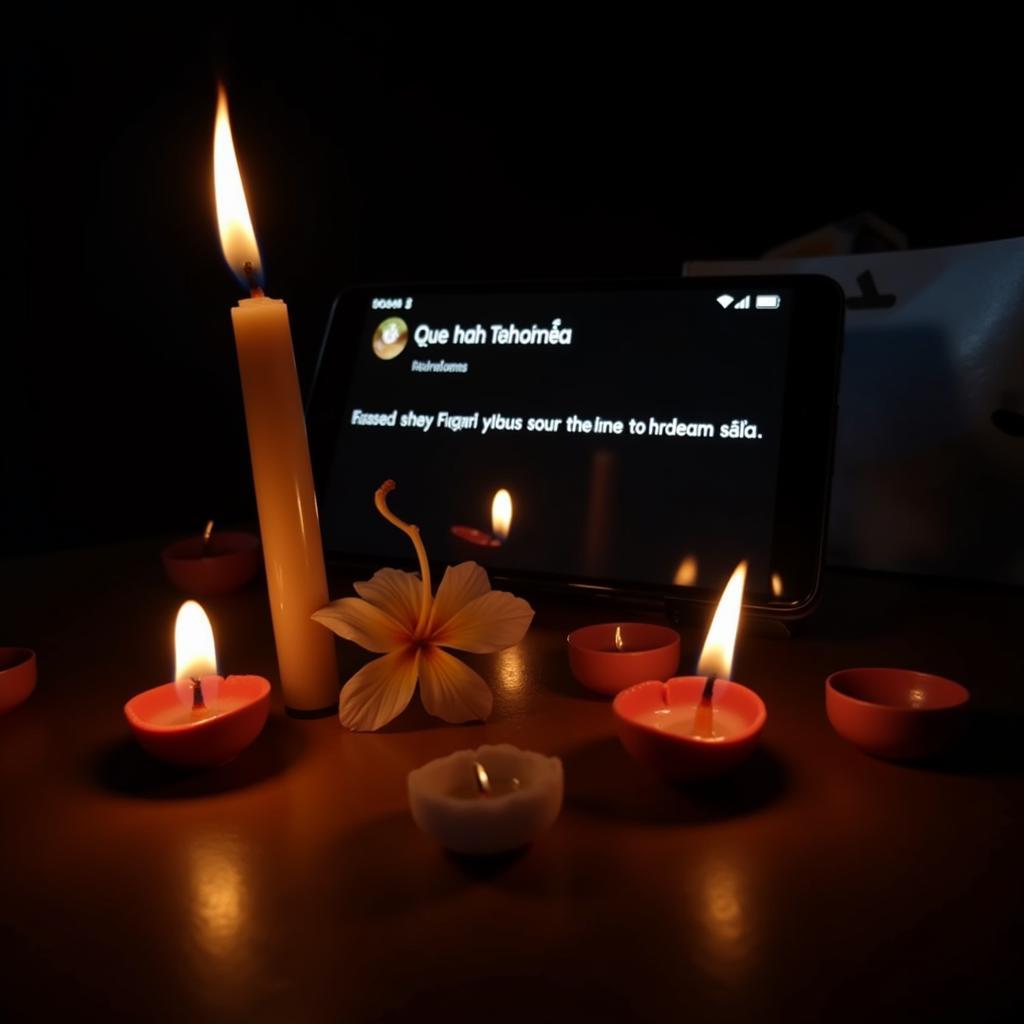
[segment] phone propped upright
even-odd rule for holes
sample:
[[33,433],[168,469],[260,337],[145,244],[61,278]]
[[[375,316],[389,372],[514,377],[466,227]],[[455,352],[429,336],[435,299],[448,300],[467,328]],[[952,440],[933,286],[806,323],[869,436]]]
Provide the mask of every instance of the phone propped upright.
[[375,512],[372,493],[388,477],[399,484],[392,502],[397,513],[419,525],[432,562],[479,561],[496,577],[662,598],[714,601],[739,560],[749,562],[745,606],[782,617],[805,616],[818,599],[828,504],[844,311],[843,291],[825,276],[787,276],[608,283],[391,285],[360,286],[340,294],[328,327],[308,414],[325,548],[332,560],[375,566],[408,562],[407,540]]

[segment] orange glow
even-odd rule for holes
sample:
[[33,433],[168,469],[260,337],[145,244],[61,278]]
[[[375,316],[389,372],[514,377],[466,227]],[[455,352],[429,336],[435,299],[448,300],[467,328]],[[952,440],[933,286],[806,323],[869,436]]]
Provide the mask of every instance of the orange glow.
[[730,678],[735,643],[747,569],[747,564],[745,560],[736,567],[725,588],[712,620],[697,668],[698,674],[726,679]]
[[771,587],[773,596],[777,598],[781,597],[783,593],[783,584],[781,576],[777,573],[773,573],[771,576]]
[[238,164],[232,137],[225,89],[220,85],[218,92],[218,101],[214,137],[214,181],[217,215],[221,246],[228,265],[246,288],[255,288],[262,280],[260,257]]
[[512,518],[512,501],[509,491],[503,488],[496,492],[492,504],[492,534],[500,541],[504,542],[509,535]]
[[698,574],[698,562],[696,557],[692,555],[687,555],[682,560],[677,568],[673,581],[675,585],[684,586],[692,586],[697,582]]

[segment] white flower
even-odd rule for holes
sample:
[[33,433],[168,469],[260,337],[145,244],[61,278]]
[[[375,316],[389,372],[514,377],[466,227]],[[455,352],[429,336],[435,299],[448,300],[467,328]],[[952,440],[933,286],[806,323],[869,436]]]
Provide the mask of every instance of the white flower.
[[370,580],[353,585],[360,596],[340,599],[315,612],[313,618],[344,638],[384,655],[363,667],[342,688],[339,706],[340,721],[352,730],[373,731],[390,722],[406,708],[419,680],[423,705],[429,713],[452,723],[487,718],[491,710],[494,696],[480,675],[442,648],[478,653],[494,653],[521,641],[535,614],[527,602],[508,593],[492,591],[485,569],[471,561],[447,568],[435,597],[431,592],[430,571],[418,528],[397,518],[387,507],[387,496],[396,486],[389,479],[375,493],[375,504],[383,516],[410,536],[419,556],[420,575],[387,568],[378,571]]

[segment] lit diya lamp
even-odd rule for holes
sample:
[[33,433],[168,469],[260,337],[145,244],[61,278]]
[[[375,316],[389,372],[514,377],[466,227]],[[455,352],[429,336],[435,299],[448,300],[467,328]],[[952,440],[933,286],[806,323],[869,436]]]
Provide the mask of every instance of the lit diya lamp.
[[767,716],[762,698],[746,687],[729,679],[747,569],[747,563],[742,561],[731,576],[714,615],[697,667],[698,676],[670,678],[667,682],[647,681],[620,692],[612,703],[621,743],[632,756],[672,781],[691,781],[717,776],[735,767],[753,753]]
[[264,727],[269,709],[270,684],[266,679],[256,676],[218,676],[212,628],[204,610],[196,601],[187,601],[180,608],[175,624],[176,681],[139,693],[125,704],[124,713],[140,745],[155,757],[174,764],[197,767],[222,764],[234,757],[257,737]]
[[678,632],[667,626],[637,622],[614,622],[587,626],[573,631],[566,638],[571,672],[578,681],[591,690],[611,696],[645,680],[666,678],[679,669],[680,639]]
[[512,501],[509,491],[503,488],[495,493],[492,503],[491,515],[492,523],[492,532],[490,533],[471,527],[460,525],[451,526],[451,534],[469,543],[480,547],[491,548],[501,547],[508,538],[512,517]]

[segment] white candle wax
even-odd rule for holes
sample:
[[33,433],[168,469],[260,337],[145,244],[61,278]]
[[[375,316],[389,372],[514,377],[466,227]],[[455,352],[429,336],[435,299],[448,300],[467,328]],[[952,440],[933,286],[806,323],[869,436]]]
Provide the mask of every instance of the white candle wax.
[[250,450],[281,683],[286,706],[299,711],[319,711],[337,702],[339,686],[333,637],[311,619],[312,614],[328,602],[328,591],[305,423],[286,304],[262,295],[260,258],[232,140],[225,92],[220,88],[214,139],[214,176],[219,234],[227,263],[253,295],[231,310],[242,384]]
[[286,306],[282,301],[260,297],[243,300],[231,311],[243,388],[251,457],[282,690],[287,707],[308,712],[336,704],[339,690],[334,638],[310,617],[329,600],[306,429]]

